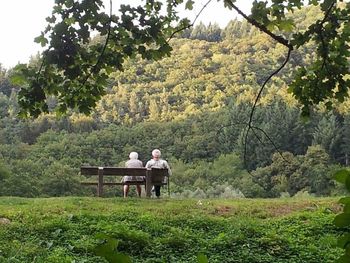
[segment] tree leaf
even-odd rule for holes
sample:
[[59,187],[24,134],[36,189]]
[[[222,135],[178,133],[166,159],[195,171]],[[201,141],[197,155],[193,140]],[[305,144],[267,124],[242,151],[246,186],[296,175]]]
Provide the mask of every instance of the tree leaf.
[[343,256],[336,260],[335,263],[350,263],[350,257],[346,256],[348,255],[343,255]]
[[294,30],[295,24],[294,26],[293,20],[289,19],[285,20],[283,20],[278,23],[278,26],[279,30],[287,32],[292,32],[293,28]]
[[344,235],[339,238],[338,239],[337,244],[340,248],[345,249],[350,243],[350,233],[348,233]]
[[197,256],[198,263],[208,263],[208,259],[207,256],[202,253],[199,253]]
[[338,202],[342,204],[346,204],[344,205],[349,204],[350,204],[350,197],[343,197],[345,198],[341,198]]
[[350,191],[350,176],[347,176],[345,184],[347,190]]
[[193,8],[194,1],[193,0],[189,0],[186,2],[185,9],[192,10]]
[[334,174],[333,179],[340,183],[345,184],[348,177],[349,177],[350,173],[350,171],[346,169],[342,169],[338,171]]
[[350,225],[350,214],[346,213],[342,213],[342,214],[337,215],[334,220],[333,223],[338,227],[345,227]]

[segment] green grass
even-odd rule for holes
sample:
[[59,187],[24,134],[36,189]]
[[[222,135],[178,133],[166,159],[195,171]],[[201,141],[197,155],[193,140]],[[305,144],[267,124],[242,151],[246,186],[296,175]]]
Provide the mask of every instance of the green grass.
[[0,199],[0,216],[11,220],[10,224],[0,226],[0,262],[106,262],[102,258],[95,256],[94,249],[100,242],[96,237],[100,232],[118,240],[118,251],[130,256],[133,262],[196,262],[198,253],[206,254],[210,262],[264,262],[268,263],[291,262],[331,262],[342,253],[336,246],[336,239],[340,232],[331,223],[339,209],[334,198],[311,199],[241,200],[172,200],[163,199],[159,200],[108,198],[110,199],[72,197],[62,198],[32,199],[4,197]]

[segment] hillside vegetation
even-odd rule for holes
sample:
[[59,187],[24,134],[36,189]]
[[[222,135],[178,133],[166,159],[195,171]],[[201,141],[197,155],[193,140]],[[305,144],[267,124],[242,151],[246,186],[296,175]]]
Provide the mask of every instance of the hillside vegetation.
[[0,262],[35,262],[40,263],[107,262],[96,255],[96,250],[106,238],[116,240],[118,252],[129,256],[133,262],[167,262],[186,263],[197,262],[197,255],[201,253],[208,257],[209,262],[265,263],[276,262],[282,263],[331,262],[341,254],[336,247],[336,238],[339,232],[330,222],[339,210],[334,199],[306,199],[244,200],[217,200],[213,199],[201,200],[188,199],[184,200],[124,199],[65,198],[30,199],[1,197],[0,202],[0,218],[10,219],[10,224],[0,224]]
[[[81,189],[79,182],[86,179],[79,175],[79,167],[84,164],[103,166],[122,166],[131,151],[137,151],[145,164],[154,148],[161,149],[163,157],[169,161],[173,169],[172,187],[173,195],[187,197],[225,197],[229,196],[266,197],[292,196],[304,192],[318,196],[342,193],[342,189],[331,180],[331,174],[342,165],[348,165],[350,153],[350,129],[349,100],[337,105],[333,111],[326,113],[323,105],[315,108],[309,121],[301,120],[298,105],[286,90],[291,78],[289,69],[310,63],[313,59],[314,50],[311,44],[293,52],[290,62],[286,68],[270,82],[255,112],[253,124],[258,128],[249,134],[247,146],[243,140],[252,105],[260,86],[270,73],[280,65],[285,57],[285,49],[245,22],[233,20],[223,30],[214,24],[207,26],[200,24],[172,40],[173,49],[172,56],[153,63],[136,57],[127,61],[124,72],[111,72],[106,93],[91,116],[83,116],[71,111],[68,116],[57,117],[53,114],[43,115],[34,120],[20,120],[15,116],[18,112],[17,95],[19,89],[8,82],[12,71],[0,68],[0,195],[13,195],[29,197],[93,194],[95,189]],[[300,30],[307,28],[310,20],[318,15],[317,9],[305,9],[294,14],[301,23]],[[53,97],[48,103],[53,107],[57,102]],[[31,63],[38,63],[35,56]]]

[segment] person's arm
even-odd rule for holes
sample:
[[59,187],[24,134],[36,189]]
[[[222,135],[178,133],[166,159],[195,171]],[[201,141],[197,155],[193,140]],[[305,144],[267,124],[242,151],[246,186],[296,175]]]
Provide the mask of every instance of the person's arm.
[[[122,176],[124,177],[121,177],[121,181],[123,184],[125,177],[126,179],[126,176]],[[128,161],[125,162],[125,167],[128,168]]]
[[172,174],[171,168],[170,167],[167,161],[164,160],[164,165],[166,169],[167,167],[169,176],[173,175]]

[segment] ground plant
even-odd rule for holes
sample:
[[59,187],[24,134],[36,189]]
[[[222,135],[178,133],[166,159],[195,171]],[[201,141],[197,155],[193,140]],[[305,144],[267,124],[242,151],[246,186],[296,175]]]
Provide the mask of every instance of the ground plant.
[[[105,198],[101,199],[82,197],[48,198],[33,199],[2,197],[0,201],[0,217],[8,219],[8,223],[0,225],[0,262],[139,262],[211,262],[301,262],[333,262],[341,253],[341,249],[337,247],[337,237],[342,232],[332,224],[332,218],[341,210],[335,198],[279,199],[241,199],[229,200],[209,199],[201,200],[197,199],[177,200],[172,199],[148,200],[132,198],[125,200],[118,198]],[[121,261],[108,261],[108,256],[117,256]]]

